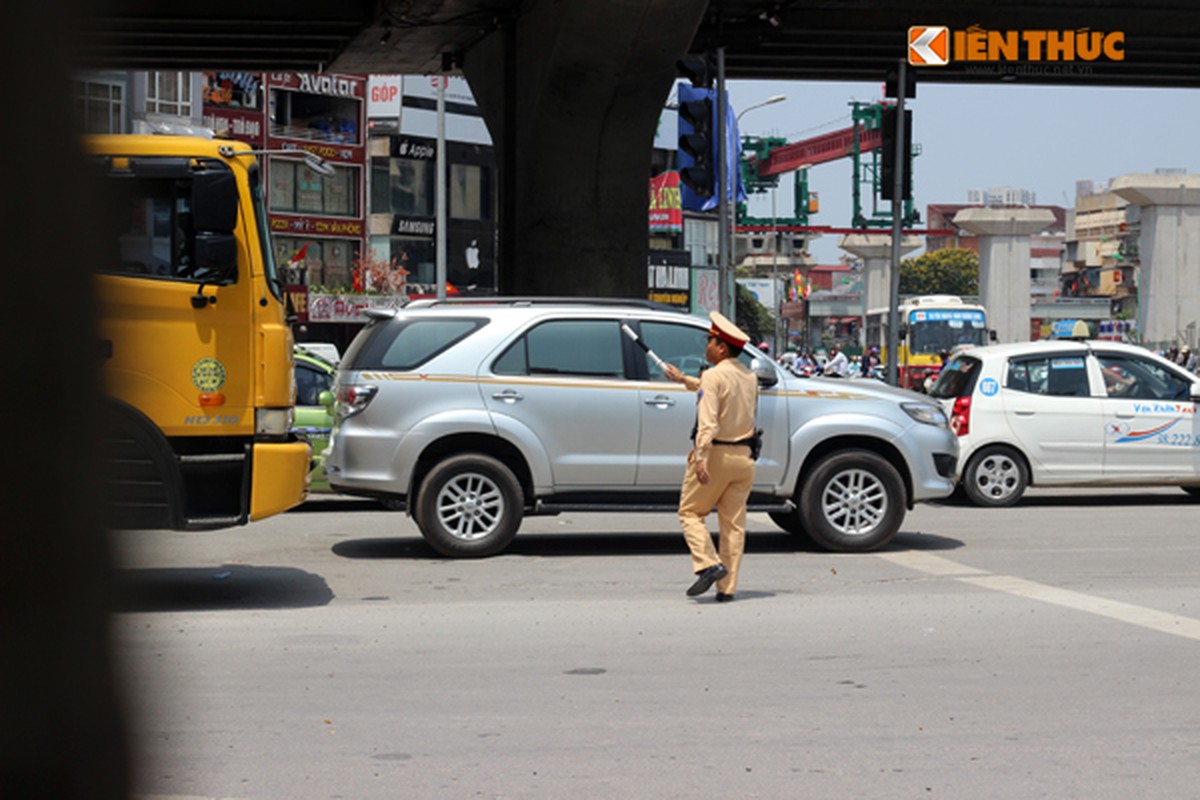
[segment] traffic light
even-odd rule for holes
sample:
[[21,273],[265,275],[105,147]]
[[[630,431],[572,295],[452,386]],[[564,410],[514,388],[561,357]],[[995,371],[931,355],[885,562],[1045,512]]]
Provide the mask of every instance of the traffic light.
[[716,196],[718,171],[715,147],[716,135],[714,120],[715,91],[705,89],[694,89],[681,85],[679,89],[678,123],[679,143],[678,164],[681,184],[694,195],[690,198],[687,191],[680,193],[684,208],[691,210],[705,210],[706,201]]
[[904,153],[901,198],[893,198],[895,185],[897,124],[898,110],[895,106],[889,106],[883,110],[881,122],[882,136],[881,148],[880,197],[886,200],[909,200],[912,196],[912,111],[905,109],[904,114]]
[[703,55],[688,56],[675,62],[680,75],[688,79],[693,87],[707,89],[713,88],[717,74],[717,68],[715,60],[711,52]]

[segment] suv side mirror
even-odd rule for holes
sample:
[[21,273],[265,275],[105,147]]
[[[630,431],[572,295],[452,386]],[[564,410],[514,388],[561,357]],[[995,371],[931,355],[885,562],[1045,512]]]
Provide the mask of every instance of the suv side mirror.
[[751,360],[751,370],[755,375],[761,388],[768,388],[778,383],[778,373],[769,361],[756,357]]
[[994,342],[998,342],[998,335],[995,329],[988,329],[988,337],[989,341]]
[[1190,392],[1190,396],[1193,402],[1200,403],[1200,382],[1194,382],[1191,386]]

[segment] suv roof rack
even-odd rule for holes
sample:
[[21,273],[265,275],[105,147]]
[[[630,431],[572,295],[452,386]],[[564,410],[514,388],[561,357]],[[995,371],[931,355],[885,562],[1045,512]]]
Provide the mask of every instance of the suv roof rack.
[[625,306],[683,313],[689,313],[676,306],[646,299],[605,297],[601,298],[570,296],[472,296],[470,297],[449,297],[444,300],[429,298],[414,300],[405,305],[405,309],[432,307],[442,305],[495,305],[518,306],[549,305],[586,305]]

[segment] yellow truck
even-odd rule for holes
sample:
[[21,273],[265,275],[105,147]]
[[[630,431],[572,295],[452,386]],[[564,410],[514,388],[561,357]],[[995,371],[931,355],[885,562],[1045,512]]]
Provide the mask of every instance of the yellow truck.
[[264,176],[249,146],[229,140],[154,134],[91,136],[86,142],[103,181],[105,223],[111,231],[112,251],[98,255],[97,286],[102,373],[106,397],[105,465],[109,527],[131,529],[205,530],[241,525],[287,510],[307,498],[311,457],[309,444],[292,433],[295,396],[293,346],[280,278],[273,260],[264,204]]

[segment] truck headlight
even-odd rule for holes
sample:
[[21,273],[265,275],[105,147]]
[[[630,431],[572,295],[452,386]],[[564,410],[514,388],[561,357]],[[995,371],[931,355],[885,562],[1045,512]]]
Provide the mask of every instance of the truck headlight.
[[917,422],[942,427],[948,427],[948,420],[942,408],[933,404],[909,402],[900,404],[904,411]]
[[294,410],[291,406],[286,408],[262,408],[256,409],[255,418],[255,433],[260,436],[281,437],[286,435],[293,426],[294,418]]

